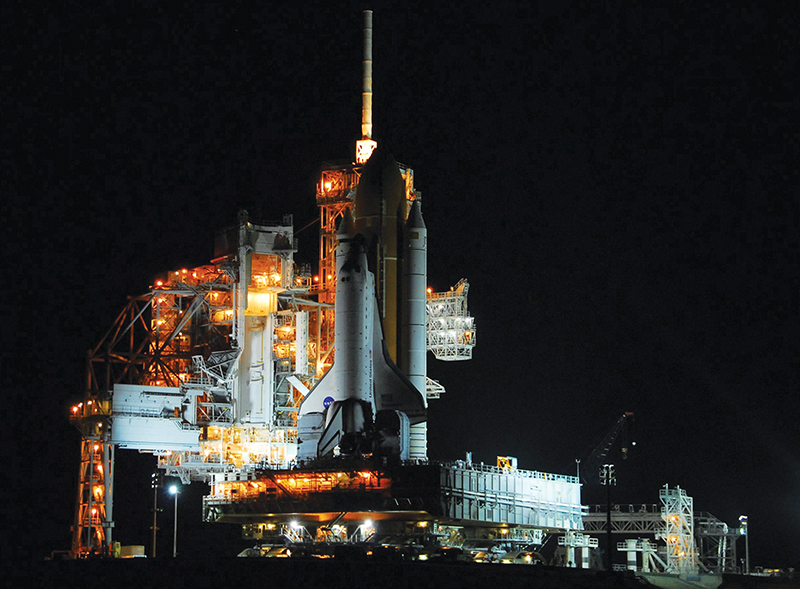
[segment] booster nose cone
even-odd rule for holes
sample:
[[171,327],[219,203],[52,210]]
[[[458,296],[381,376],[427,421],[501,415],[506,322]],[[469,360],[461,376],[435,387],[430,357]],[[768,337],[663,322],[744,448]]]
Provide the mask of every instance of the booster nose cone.
[[414,200],[409,211],[407,222],[407,227],[410,229],[421,229],[426,227],[422,216],[420,204],[418,200]]

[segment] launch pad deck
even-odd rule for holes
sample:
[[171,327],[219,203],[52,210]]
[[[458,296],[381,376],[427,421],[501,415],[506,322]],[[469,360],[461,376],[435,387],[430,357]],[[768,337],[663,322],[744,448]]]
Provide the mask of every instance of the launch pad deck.
[[580,486],[577,477],[468,463],[464,461],[412,463],[378,466],[374,462],[354,460],[333,461],[320,465],[283,470],[263,469],[250,472],[214,475],[211,492],[204,500],[204,517],[205,521],[239,523],[252,530],[292,522],[311,527],[361,523],[367,518],[375,522],[398,521],[475,528],[515,529],[540,530],[581,530],[584,509],[580,503]]

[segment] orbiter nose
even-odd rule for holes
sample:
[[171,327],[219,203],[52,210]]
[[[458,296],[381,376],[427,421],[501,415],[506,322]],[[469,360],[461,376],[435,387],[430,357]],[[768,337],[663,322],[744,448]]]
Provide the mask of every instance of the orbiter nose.
[[351,209],[347,208],[344,212],[341,220],[337,228],[337,238],[338,240],[350,238],[352,229],[354,222]]

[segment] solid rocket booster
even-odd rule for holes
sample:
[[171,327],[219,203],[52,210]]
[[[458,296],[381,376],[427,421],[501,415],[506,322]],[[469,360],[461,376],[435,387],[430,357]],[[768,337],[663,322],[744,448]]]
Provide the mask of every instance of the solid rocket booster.
[[411,427],[426,420],[426,399],[392,361],[386,348],[377,307],[374,276],[368,269],[363,236],[351,234],[352,222],[348,211],[340,224],[336,254],[337,274],[335,312],[335,360],[333,365],[302,402],[298,415],[299,459],[306,459],[329,456],[338,453],[345,455],[362,455],[378,453],[407,457]]
[[[425,399],[427,370],[426,363],[427,344],[426,331],[427,307],[427,230],[422,218],[420,202],[416,199],[411,205],[403,232],[402,269],[403,267],[401,317],[402,315],[401,367],[411,382]],[[409,457],[416,459],[427,459],[427,421],[410,426]]]
[[427,230],[423,220],[419,200],[412,203],[403,233],[404,239],[403,264],[402,313],[403,339],[404,345],[401,351],[401,367],[409,379],[420,392],[424,393],[426,389],[426,334],[427,264]]

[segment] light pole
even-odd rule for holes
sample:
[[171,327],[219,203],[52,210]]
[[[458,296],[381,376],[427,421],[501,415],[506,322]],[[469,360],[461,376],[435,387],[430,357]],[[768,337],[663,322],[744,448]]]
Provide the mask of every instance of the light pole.
[[177,485],[172,485],[169,487],[169,491],[174,497],[174,523],[173,546],[173,558],[176,558],[177,554],[177,533],[178,511],[178,496],[179,490]]
[[157,515],[159,510],[157,504],[158,494],[158,490],[160,486],[160,479],[159,474],[156,472],[151,475],[151,487],[154,491],[153,517],[152,534],[152,552],[151,557],[155,559],[156,555],[157,523]]
[[745,537],[745,574],[749,576],[750,570],[749,547],[748,518],[748,516],[742,514],[739,518],[740,525],[739,529],[739,533]]
[[610,493],[610,489],[612,485],[616,485],[615,465],[611,464],[603,464],[600,469],[600,484],[606,486],[606,530],[607,538],[606,563],[606,570],[609,571],[613,570],[612,557],[613,544],[612,537],[611,508]]

